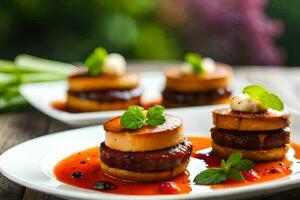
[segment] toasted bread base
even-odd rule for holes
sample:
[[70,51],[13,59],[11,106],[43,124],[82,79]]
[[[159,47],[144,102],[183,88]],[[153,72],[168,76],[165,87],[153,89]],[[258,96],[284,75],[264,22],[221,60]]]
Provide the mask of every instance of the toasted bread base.
[[253,113],[235,112],[228,108],[229,109],[218,109],[213,111],[213,123],[216,128],[230,130],[252,131],[256,131],[273,130],[284,128],[289,126],[290,122],[290,114],[286,113],[272,111],[268,111],[261,113]]
[[69,91],[73,92],[92,91],[98,90],[117,89],[130,89],[138,87],[139,83],[139,77],[137,73],[128,73],[122,76],[103,75],[95,76],[71,76],[68,78],[69,90]]
[[129,106],[134,105],[139,105],[140,103],[140,97],[129,99],[131,100],[116,102],[97,102],[97,101],[80,98],[70,94],[68,94],[66,104],[67,108],[73,111],[82,112],[88,112],[101,111],[120,110],[127,109]]
[[169,180],[185,172],[187,166],[189,162],[189,161],[186,162],[181,164],[173,169],[168,171],[152,172],[143,173],[130,171],[123,170],[115,168],[111,168],[111,167],[105,164],[100,160],[101,167],[104,173],[109,176],[126,181],[137,182],[149,182],[162,181]]
[[106,130],[105,137],[105,145],[112,149],[121,151],[126,152],[136,152],[151,151],[163,149],[178,145],[184,138],[183,134],[183,130],[182,121],[178,118],[172,115],[167,114],[165,115],[166,121],[164,124],[157,126],[145,126],[139,129],[132,131],[124,128],[120,123],[120,117],[117,117],[104,123],[104,129]]
[[289,149],[290,145],[288,144],[282,147],[265,150],[248,150],[234,149],[232,148],[219,145],[212,141],[211,145],[213,153],[219,157],[224,159],[228,158],[231,154],[238,151],[242,153],[243,157],[243,158],[248,159],[254,161],[269,161],[278,160],[284,158]]
[[214,105],[225,104],[229,102],[230,98],[221,98],[223,99],[214,100],[210,101],[205,104],[199,102],[199,104],[195,105],[186,104],[182,103],[173,102],[166,99],[163,99],[163,104],[162,102],[163,106],[164,106],[168,108],[177,108],[184,107],[199,106],[210,105]]
[[182,74],[181,70],[177,68],[170,69],[165,72],[166,80],[166,88],[181,92],[200,92],[217,89],[220,88],[226,88],[230,83],[231,77],[233,73],[232,69],[229,65],[218,63],[214,72],[205,75],[199,76],[201,75],[194,74],[188,75]]

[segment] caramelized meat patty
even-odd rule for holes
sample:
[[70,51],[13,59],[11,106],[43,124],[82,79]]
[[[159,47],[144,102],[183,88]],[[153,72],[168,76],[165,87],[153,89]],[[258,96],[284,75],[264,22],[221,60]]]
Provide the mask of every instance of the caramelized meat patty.
[[285,146],[285,145],[290,143],[290,128],[285,128],[276,130],[268,131],[236,131],[212,128],[211,133],[212,140],[217,144],[224,146],[229,147],[236,149],[255,150],[266,150]]
[[179,104],[190,106],[204,105],[208,105],[217,100],[226,99],[230,97],[231,95],[231,90],[227,88],[218,88],[220,89],[206,91],[200,92],[187,92],[187,93],[175,91],[170,89],[165,89],[162,94],[163,94],[163,99],[166,101],[174,103]]
[[115,102],[126,101],[135,98],[140,97],[142,93],[142,90],[139,88],[133,88],[135,89],[121,90],[112,90],[114,89],[108,90],[102,90],[90,91],[74,92],[68,91],[68,93],[79,98],[84,99],[91,100],[99,102]]
[[143,152],[124,152],[112,149],[106,146],[104,142],[101,143],[100,148],[100,157],[101,161],[110,167],[129,171],[146,173],[144,172],[155,172],[171,170],[182,164],[187,162],[189,160],[192,150],[192,144],[187,139],[175,146],[170,148],[160,150]]

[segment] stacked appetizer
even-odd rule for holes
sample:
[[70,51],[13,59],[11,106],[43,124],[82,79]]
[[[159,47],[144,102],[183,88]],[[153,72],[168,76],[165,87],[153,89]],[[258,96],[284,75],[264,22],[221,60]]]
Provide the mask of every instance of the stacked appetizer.
[[230,105],[231,108],[213,110],[213,119],[214,127],[211,129],[212,145],[213,152],[220,157],[227,158],[232,152],[240,151],[245,159],[247,158],[253,161],[269,161],[284,158],[289,148],[290,138],[290,117],[289,113],[283,112],[284,106],[280,99],[275,95],[269,92],[263,87],[256,85],[254,85],[244,88],[243,93],[232,98]]
[[203,58],[199,55],[192,53],[186,54],[186,61],[181,68],[176,68],[170,69],[165,72],[166,80],[166,84],[165,88],[163,92],[163,105],[167,107],[183,107],[192,106],[207,105],[220,104],[227,103],[230,98],[231,94],[231,90],[229,88],[230,81],[233,71],[231,67],[225,64],[220,63],[216,63],[210,58]]
[[192,150],[192,146],[189,140],[184,138],[182,121],[178,117],[168,114],[164,114],[164,108],[161,106],[154,106],[145,111],[142,107],[136,106],[130,106],[121,117],[119,116],[108,121],[104,124],[105,134],[105,140],[100,147],[100,159],[103,172],[108,175],[122,180],[144,182],[168,180],[184,172],[188,164]]
[[102,48],[96,48],[92,54],[87,59],[85,63],[87,69],[69,77],[68,82],[69,87],[67,97],[66,106],[70,111],[81,112],[116,110],[125,109],[129,106],[139,104],[141,96],[141,90],[139,87],[139,78],[138,74],[131,72],[126,72],[126,62],[123,56],[115,53],[107,54],[106,50]]

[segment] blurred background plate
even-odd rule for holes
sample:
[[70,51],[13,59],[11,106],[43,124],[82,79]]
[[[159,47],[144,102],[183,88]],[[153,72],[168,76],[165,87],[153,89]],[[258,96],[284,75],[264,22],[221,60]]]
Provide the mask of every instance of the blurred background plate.
[[[95,112],[75,113],[71,113],[58,110],[54,108],[51,104],[56,101],[64,102],[66,98],[67,84],[65,81],[59,81],[57,82],[34,83],[22,85],[20,89],[21,93],[28,102],[36,108],[45,114],[53,118],[63,122],[72,126],[79,126],[90,125],[100,123],[106,120],[122,113],[122,111],[107,111]],[[142,98],[144,102],[152,102],[160,98],[160,94],[164,86],[164,76],[162,72],[140,72],[141,86],[144,92]],[[234,93],[239,93],[242,89],[244,87],[250,83],[243,79],[233,79],[232,86]],[[172,110],[176,110],[199,109],[212,106],[198,106],[196,107],[185,108],[171,109]]]

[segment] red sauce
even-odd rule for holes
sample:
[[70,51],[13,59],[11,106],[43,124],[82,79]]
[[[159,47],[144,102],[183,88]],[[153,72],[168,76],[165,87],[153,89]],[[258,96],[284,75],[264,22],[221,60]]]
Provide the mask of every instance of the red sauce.
[[195,192],[200,192],[205,189],[211,190],[221,188],[236,187],[259,183],[269,181],[295,173],[300,171],[300,161],[296,159],[300,158],[300,145],[293,144],[291,149],[285,159],[278,161],[260,163],[256,163],[252,171],[243,172],[243,175],[246,181],[242,182],[234,180],[229,180],[223,183],[210,186],[196,185],[192,183],[194,177],[200,172],[204,170],[208,167],[218,167],[221,160],[209,152],[210,142],[210,138],[193,137],[189,137],[193,145],[193,151],[190,166],[196,164],[197,167],[189,167],[185,173],[173,179],[166,182],[150,183],[138,183],[126,182],[109,177],[104,174],[100,168],[98,147],[94,147],[74,154],[64,159],[57,164],[54,170],[54,172],[58,180],[65,183],[82,188],[96,190],[93,186],[98,181],[104,181],[112,184],[115,188],[108,190],[100,190],[103,192],[118,194],[143,195],[174,194],[181,194]]
[[67,104],[63,101],[56,100],[56,101],[51,102],[51,107],[55,109],[60,111],[72,113],[77,113],[73,111],[72,111],[69,109],[68,108],[66,105]]

